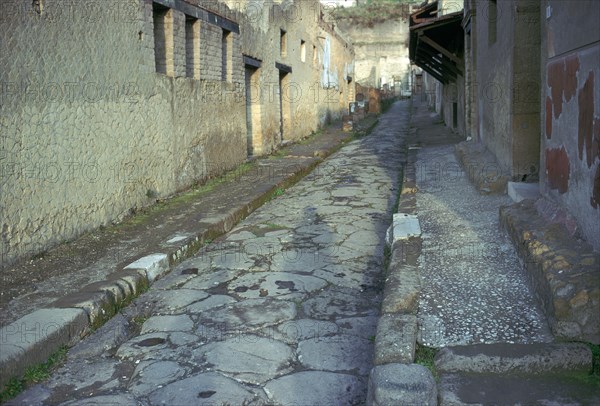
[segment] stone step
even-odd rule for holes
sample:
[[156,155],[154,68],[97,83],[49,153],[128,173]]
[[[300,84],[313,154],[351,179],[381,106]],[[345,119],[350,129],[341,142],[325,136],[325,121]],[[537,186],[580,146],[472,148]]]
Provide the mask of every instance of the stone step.
[[589,347],[583,344],[575,343],[549,343],[515,344],[499,343],[497,344],[482,344],[446,347],[440,350],[435,358],[435,366],[438,371],[444,373],[478,373],[507,374],[518,373],[539,375],[540,374],[572,372],[570,373],[589,373],[592,369],[592,353]]
[[514,374],[508,375],[486,374],[452,373],[445,373],[440,376],[438,387],[438,395],[439,405],[580,405],[600,405],[600,386],[584,382],[582,374],[560,375],[556,374],[544,375],[524,375]]

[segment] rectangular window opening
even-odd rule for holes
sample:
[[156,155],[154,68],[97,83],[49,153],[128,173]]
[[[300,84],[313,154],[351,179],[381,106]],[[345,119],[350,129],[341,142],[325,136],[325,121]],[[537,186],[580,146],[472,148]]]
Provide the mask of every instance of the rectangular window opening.
[[222,81],[232,82],[232,54],[233,36],[231,32],[227,30],[223,29],[222,32],[222,78],[221,76]]
[[185,41],[186,63],[186,76],[191,78],[200,79],[200,21],[197,19],[186,15],[185,32]]
[[173,15],[172,10],[157,3],[153,3],[153,26],[155,59],[156,71],[169,76],[174,76],[174,61],[173,54],[174,50],[173,41]]
[[306,44],[304,40],[301,40],[300,45],[300,54],[301,62],[305,62],[306,60]]
[[287,54],[287,35],[286,31],[282,30],[280,30],[280,57],[285,58]]
[[498,16],[497,9],[497,0],[489,0],[488,5],[488,45],[492,45],[496,42],[497,36],[497,20]]

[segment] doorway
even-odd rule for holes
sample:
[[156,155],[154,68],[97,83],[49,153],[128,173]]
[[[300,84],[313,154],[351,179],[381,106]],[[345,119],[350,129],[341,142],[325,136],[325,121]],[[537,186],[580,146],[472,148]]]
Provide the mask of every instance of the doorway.
[[261,141],[260,132],[260,100],[259,73],[259,68],[249,65],[245,65],[245,85],[246,107],[247,145],[247,155],[251,156],[256,153]]

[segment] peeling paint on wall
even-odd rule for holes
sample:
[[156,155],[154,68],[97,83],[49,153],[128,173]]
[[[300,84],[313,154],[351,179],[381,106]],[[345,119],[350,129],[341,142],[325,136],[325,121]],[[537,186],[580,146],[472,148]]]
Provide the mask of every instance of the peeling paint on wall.
[[575,55],[559,61],[553,62],[548,65],[547,80],[548,85],[551,89],[551,99],[553,103],[554,111],[554,118],[558,119],[562,112],[563,104],[563,95],[564,97],[564,102],[569,102],[573,98],[576,93],[577,87],[577,73],[580,67],[579,58]]
[[545,115],[546,125],[546,135],[547,139],[551,139],[552,133],[552,101],[550,97],[548,97],[550,96],[546,97],[546,111]]
[[339,84],[338,75],[336,70],[331,70],[331,42],[330,37],[328,34],[323,42],[322,63],[323,69],[321,73],[321,86],[326,89],[333,88],[339,88]]
[[579,159],[583,161],[583,155],[584,149],[586,154],[586,162],[589,169],[598,153],[598,144],[592,142],[594,127],[594,72],[590,71],[586,80],[578,95],[579,110],[578,123],[578,145]]
[[564,147],[558,148],[550,148],[545,150],[546,160],[546,171],[549,185],[551,189],[557,189],[560,194],[565,194],[568,190],[568,186],[570,170],[570,162]]
[[593,208],[598,208],[599,205],[600,207],[600,165],[598,165],[595,175],[593,187],[592,197],[590,198],[590,202]]

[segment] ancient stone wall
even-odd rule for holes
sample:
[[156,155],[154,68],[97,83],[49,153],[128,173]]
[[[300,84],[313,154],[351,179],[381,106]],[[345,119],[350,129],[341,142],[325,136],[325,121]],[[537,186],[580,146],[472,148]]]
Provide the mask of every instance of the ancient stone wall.
[[596,250],[600,250],[600,43],[600,30],[595,17],[600,17],[600,9],[596,1],[577,1],[573,4],[552,0],[547,0],[541,8],[542,32],[541,61],[542,91],[541,104],[541,154],[540,187],[543,194],[557,202],[576,218],[580,230]]
[[[477,18],[478,22],[475,33],[477,40],[477,84],[477,95],[478,129],[481,140],[485,145],[496,157],[503,170],[509,171],[512,166],[511,109],[511,82],[513,66],[512,50],[514,43],[514,36],[515,16],[511,1],[494,1],[484,2],[478,1],[476,5]],[[491,11],[494,4],[496,11]]]
[[[300,14],[286,13],[278,3],[266,3],[254,8],[251,15],[241,7],[232,11],[220,2],[198,0],[189,1],[109,0],[102,2],[63,0],[35,2],[6,0],[0,4],[0,32],[11,33],[0,40],[0,170],[1,253],[3,266],[21,257],[30,256],[87,231],[120,219],[138,209],[242,163],[248,155],[247,141],[255,143],[254,154],[267,154],[282,142],[280,116],[284,116],[284,140],[296,140],[309,134],[328,119],[344,115],[354,92],[345,77],[352,77],[353,49],[321,20],[317,0],[286,3]],[[260,89],[253,99],[258,108],[253,115],[262,128],[254,138],[248,138],[244,53],[263,61],[254,87]],[[281,89],[276,61],[291,68],[286,85]],[[281,57],[279,44],[281,28],[288,31],[287,56]],[[321,79],[326,59],[328,76],[338,80],[324,86]],[[306,50],[305,58],[300,55],[301,40]],[[281,90],[284,104],[278,101]],[[282,104],[287,111],[280,115]]]

